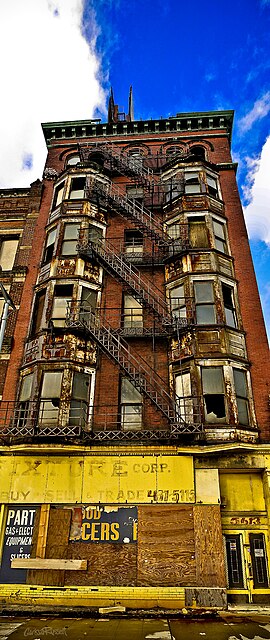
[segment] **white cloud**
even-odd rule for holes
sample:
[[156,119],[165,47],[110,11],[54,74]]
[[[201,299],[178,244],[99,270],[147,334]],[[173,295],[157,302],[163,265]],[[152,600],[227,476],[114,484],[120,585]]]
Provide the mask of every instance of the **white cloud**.
[[270,245],[270,182],[269,178],[270,172],[270,135],[263,146],[260,158],[250,159],[246,159],[249,167],[247,182],[244,192],[249,203],[244,209],[246,221],[250,237],[256,239],[260,239]]
[[268,91],[259,99],[255,102],[253,108],[248,112],[246,116],[239,120],[239,127],[241,132],[245,133],[251,129],[253,125],[257,120],[261,120],[263,118],[269,113],[270,109],[270,91]]
[[41,177],[46,155],[46,150],[40,123],[48,121],[57,121],[87,119],[93,117],[95,108],[104,109],[105,96],[99,78],[99,59],[95,52],[95,42],[97,34],[97,27],[93,19],[93,40],[88,44],[81,34],[81,22],[85,0],[1,0],[0,15],[1,100],[0,138],[1,142],[0,171],[0,186],[5,187],[18,187],[27,186],[36,179]]

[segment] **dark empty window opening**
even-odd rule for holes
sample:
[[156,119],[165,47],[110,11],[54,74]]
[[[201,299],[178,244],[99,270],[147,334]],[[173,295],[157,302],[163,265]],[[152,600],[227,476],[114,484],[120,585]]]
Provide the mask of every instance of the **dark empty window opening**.
[[72,394],[70,406],[70,412],[69,421],[70,425],[75,426],[79,426],[85,428],[87,422],[88,406],[89,392],[91,380],[91,375],[80,372],[75,372],[73,378],[72,390]]
[[211,423],[222,423],[226,421],[226,411],[225,406],[224,385],[222,367],[202,367],[202,381],[205,415],[205,421]]
[[197,146],[192,146],[190,150],[191,154],[195,156],[200,160],[205,160],[205,151],[204,147],[196,145]]
[[69,199],[80,199],[84,198],[86,182],[86,177],[84,176],[79,176],[81,177],[76,177],[72,178],[71,183],[69,195]]
[[224,306],[225,317],[226,323],[228,326],[235,327],[237,326],[236,319],[235,307],[234,303],[233,290],[231,287],[223,283],[222,284],[222,291]]
[[140,255],[143,251],[143,233],[137,230],[125,230],[124,235],[124,250],[126,254],[133,254],[140,253]]
[[32,324],[31,336],[33,337],[35,335],[43,328],[44,322],[44,306],[45,302],[46,290],[41,290],[43,291],[39,291],[36,295],[34,307],[33,311]]

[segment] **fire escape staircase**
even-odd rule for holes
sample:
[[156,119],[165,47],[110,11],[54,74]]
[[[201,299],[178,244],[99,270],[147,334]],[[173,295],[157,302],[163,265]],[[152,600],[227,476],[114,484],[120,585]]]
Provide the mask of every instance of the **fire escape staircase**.
[[132,265],[124,260],[122,256],[117,255],[113,246],[107,241],[97,240],[99,241],[90,241],[86,244],[80,243],[78,246],[78,250],[81,255],[89,259],[93,258],[112,275],[130,289],[134,298],[141,304],[155,315],[161,323],[163,327],[172,328],[173,323],[173,319],[171,315],[168,311],[164,296],[160,290],[151,282],[141,275],[140,271]]
[[92,158],[103,159],[109,162],[112,169],[117,170],[122,175],[133,178],[135,177],[138,183],[150,185],[154,180],[154,175],[152,169],[145,167],[142,162],[143,158],[134,156],[130,156],[125,152],[111,143],[102,143],[90,147],[86,145],[79,145],[79,151],[81,159],[85,163],[89,162]]
[[129,344],[110,327],[101,324],[97,315],[90,310],[85,314],[85,310],[81,315],[71,308],[66,321],[68,328],[82,329],[99,347],[103,353],[110,357],[113,361],[119,365],[121,369],[139,392],[149,399],[168,421],[171,429],[171,434],[176,436],[185,433],[202,433],[202,425],[194,422],[190,423],[184,419],[178,407],[177,398],[175,402],[164,388],[162,379],[158,375],[141,356],[133,352]]

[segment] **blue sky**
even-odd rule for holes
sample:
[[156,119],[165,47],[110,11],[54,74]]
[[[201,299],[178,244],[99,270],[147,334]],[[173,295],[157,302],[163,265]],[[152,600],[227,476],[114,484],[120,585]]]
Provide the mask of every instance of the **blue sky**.
[[270,331],[270,94],[270,0],[236,0],[199,2],[195,0],[191,3],[180,0],[9,0],[0,0],[0,58],[5,61],[2,70],[3,97],[1,107],[2,115],[0,127],[2,150],[0,165],[0,187],[26,186],[41,175],[46,153],[39,122],[99,117],[105,120],[109,89],[112,84],[116,103],[127,109],[129,85],[134,85],[135,118],[166,117],[180,112],[225,109],[235,109],[232,151],[234,159],[239,162],[238,181],[250,237],[252,251],[266,320]]

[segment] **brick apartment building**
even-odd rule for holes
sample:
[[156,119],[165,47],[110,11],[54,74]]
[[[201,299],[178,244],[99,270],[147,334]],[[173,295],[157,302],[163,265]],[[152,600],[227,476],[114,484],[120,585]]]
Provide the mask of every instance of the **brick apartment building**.
[[266,602],[270,597],[269,564],[270,485],[269,362],[268,345],[230,149],[233,112],[185,113],[161,120],[134,121],[131,93],[128,114],[120,113],[111,93],[107,123],[94,120],[43,124],[48,154],[42,182],[37,181],[29,189],[5,190],[0,193],[1,245],[0,253],[1,281],[16,308],[10,307],[1,353],[0,462],[0,602],[49,602],[95,606],[118,603],[133,607],[225,607],[228,601]]

